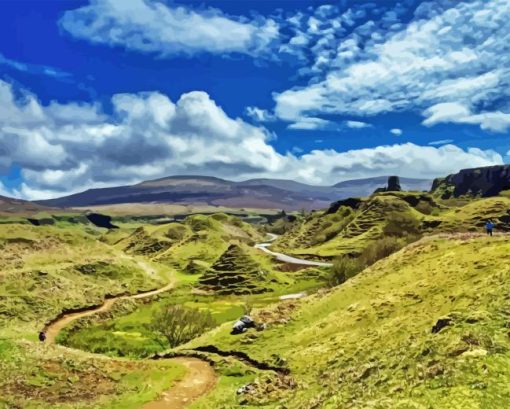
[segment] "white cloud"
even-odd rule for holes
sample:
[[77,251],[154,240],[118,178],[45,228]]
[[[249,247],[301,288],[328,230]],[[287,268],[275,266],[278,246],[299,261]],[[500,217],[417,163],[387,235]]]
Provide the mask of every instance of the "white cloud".
[[368,123],[359,121],[347,120],[349,121],[345,121],[346,126],[350,128],[356,129],[360,129],[370,127],[372,127],[372,125]]
[[[498,106],[510,96],[510,25],[506,24],[510,17],[510,3],[506,0],[456,2],[446,9],[430,7],[417,10],[417,17],[410,23],[396,32],[387,29],[378,41],[364,42],[363,49],[357,45],[364,34],[357,28],[358,32],[339,45],[336,56],[323,63],[324,76],[320,79],[315,78],[308,86],[294,88],[275,95],[275,114],[281,119],[291,122],[326,114],[368,116],[397,111],[426,112],[426,125],[448,121],[478,125],[483,129],[500,132],[508,130],[509,113],[506,105]],[[377,38],[381,32],[376,30]]]
[[396,136],[401,136],[403,132],[402,131],[402,130],[398,128],[394,128],[390,130],[390,134],[391,133]]
[[336,127],[336,125],[330,121],[319,118],[309,117],[304,117],[295,122],[290,124],[287,128],[295,130],[321,130],[332,129]]
[[443,140],[438,140],[429,142],[428,145],[436,146],[437,145],[443,145],[452,143],[455,140],[449,139],[441,139]]
[[[251,125],[238,118],[231,118],[204,92],[195,91],[183,94],[175,103],[162,93],[116,94],[111,99],[113,112],[107,115],[99,104],[55,103],[44,105],[25,91],[23,99],[15,99],[11,85],[0,80],[0,100],[3,108],[0,112],[0,165],[4,171],[14,164],[21,165],[23,182],[16,192],[0,186],[0,193],[32,199],[50,198],[91,188],[135,183],[144,180],[179,174],[212,175],[236,180],[259,177],[289,178],[305,182],[329,185],[347,179],[392,174],[415,177],[434,177],[454,172],[467,166],[484,166],[503,163],[501,156],[496,152],[473,148],[466,150],[450,145],[438,147],[400,144],[340,152],[333,150],[317,150],[304,154],[294,149],[292,153],[280,154],[270,144],[271,134],[264,128]],[[310,126],[320,126],[319,118],[311,118]]]
[[44,65],[29,64],[11,59],[6,57],[0,53],[0,64],[22,72],[39,75],[43,75],[59,79],[71,77],[71,74],[56,68]]
[[499,111],[493,112],[482,112],[474,115],[469,108],[461,104],[455,103],[441,103],[432,106],[422,113],[427,118],[423,121],[423,125],[430,126],[440,123],[445,123],[449,122],[453,123],[464,124],[479,125],[481,129],[496,132],[506,132],[510,126],[510,114]]
[[272,113],[267,110],[256,107],[247,107],[246,110],[246,115],[253,119],[254,121],[259,122],[271,122],[276,120],[276,117]]
[[419,178],[431,178],[456,172],[463,168],[504,164],[501,155],[491,150],[485,151],[475,148],[471,148],[465,151],[458,147],[451,145],[442,146],[438,148],[430,146],[420,146],[410,143],[338,152],[331,150],[315,150],[300,157],[300,165],[296,170],[296,174],[310,183],[316,183],[337,181],[381,175],[393,174]]
[[201,52],[220,53],[230,53],[234,52],[255,55],[266,52],[265,48],[278,38],[278,27],[274,20],[256,17],[250,21],[246,18],[227,16],[219,10],[211,8],[195,10],[188,5],[165,4],[159,1],[137,0],[91,0],[90,4],[65,13],[60,21],[60,25],[73,36],[90,42],[123,47],[127,49],[156,54],[165,57],[177,54],[193,54]]

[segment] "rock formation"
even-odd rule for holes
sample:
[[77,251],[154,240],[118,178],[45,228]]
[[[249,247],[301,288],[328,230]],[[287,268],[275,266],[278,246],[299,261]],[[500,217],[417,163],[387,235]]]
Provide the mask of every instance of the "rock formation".
[[471,196],[489,197],[498,195],[501,191],[510,189],[510,165],[500,165],[478,168],[464,169],[457,173],[449,175],[445,178],[439,178],[434,180],[431,193],[444,199],[466,195]]

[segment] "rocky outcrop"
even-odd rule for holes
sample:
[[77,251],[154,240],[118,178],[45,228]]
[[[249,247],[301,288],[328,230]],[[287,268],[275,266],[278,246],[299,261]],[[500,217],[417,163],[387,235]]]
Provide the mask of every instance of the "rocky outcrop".
[[363,199],[359,198],[350,198],[338,201],[337,201],[331,204],[327,211],[326,210],[326,214],[333,214],[337,212],[340,208],[341,207],[348,207],[352,209],[356,209],[360,207],[360,206],[364,201]]
[[398,176],[390,176],[388,179],[388,184],[386,190],[387,191],[401,191],[400,180]]
[[403,191],[400,184],[400,180],[398,176],[389,176],[388,179],[387,186],[385,187],[376,189],[374,193],[387,192]]
[[465,195],[470,196],[488,197],[497,195],[504,190],[510,189],[510,165],[500,165],[478,168],[464,169],[457,173],[449,175],[445,178],[439,178],[434,180],[432,188],[432,193],[436,196],[446,199]]

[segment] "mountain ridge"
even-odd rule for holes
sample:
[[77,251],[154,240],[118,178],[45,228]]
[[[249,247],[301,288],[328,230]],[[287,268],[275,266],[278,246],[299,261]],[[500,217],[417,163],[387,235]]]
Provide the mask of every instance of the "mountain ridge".
[[[106,188],[92,189],[71,195],[48,200],[34,201],[38,204],[60,207],[80,207],[132,203],[165,203],[188,204],[204,203],[209,205],[242,208],[248,207],[255,208],[294,210],[304,209],[309,210],[327,207],[333,201],[354,196],[365,196],[371,194],[375,188],[384,186],[387,180],[386,176],[348,181],[331,186],[316,186],[285,179],[272,179],[264,178],[241,181],[232,181],[210,176],[179,175],[139,182],[138,184]],[[412,190],[429,190],[432,181],[425,179],[413,179],[401,178],[402,187]]]

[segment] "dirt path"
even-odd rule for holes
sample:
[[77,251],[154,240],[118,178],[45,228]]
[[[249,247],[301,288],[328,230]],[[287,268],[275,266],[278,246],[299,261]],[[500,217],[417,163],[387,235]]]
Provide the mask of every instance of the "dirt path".
[[[145,409],[184,409],[195,400],[209,392],[217,382],[217,377],[213,369],[209,363],[198,358],[186,357],[180,357],[176,358],[169,358],[168,360],[186,366],[187,372],[183,379],[174,385],[157,400],[146,404],[141,408]],[[102,312],[110,310],[116,300],[125,299],[140,299],[152,296],[168,291],[174,287],[174,283],[172,282],[162,288],[134,295],[121,296],[105,300],[103,304],[97,307],[86,311],[74,312],[65,315],[53,322],[46,327],[46,342],[49,344],[54,344],[57,337],[61,330],[75,320]]]
[[69,313],[64,315],[57,320],[49,324],[46,328],[47,343],[54,344],[57,336],[61,330],[72,322],[78,319],[96,314],[96,313],[103,312],[110,310],[115,301],[123,299],[140,299],[152,296],[168,291],[174,287],[174,283],[172,282],[164,286],[164,287],[146,292],[133,295],[121,296],[105,300],[103,304],[95,308],[89,310]]
[[168,391],[163,393],[159,400],[151,402],[143,406],[142,409],[184,409],[195,400],[209,392],[215,386],[217,379],[216,375],[210,364],[202,360],[195,358],[180,357],[178,358],[171,358],[172,361],[180,364],[186,367],[187,372],[184,378],[176,384]]
[[317,262],[298,258],[287,255],[282,253],[274,252],[268,249],[271,244],[271,242],[275,240],[278,236],[269,232],[268,234],[270,238],[267,242],[261,243],[256,244],[254,247],[266,253],[271,255],[280,261],[291,264],[314,266],[331,267],[332,263]]

